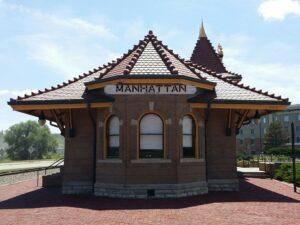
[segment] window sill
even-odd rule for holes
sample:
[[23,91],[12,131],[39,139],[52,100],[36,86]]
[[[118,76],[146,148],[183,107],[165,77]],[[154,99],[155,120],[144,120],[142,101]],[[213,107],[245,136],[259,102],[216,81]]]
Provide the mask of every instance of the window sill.
[[98,159],[98,161],[96,162],[101,163],[120,163],[124,162],[120,159]]
[[135,164],[152,163],[170,163],[172,162],[171,159],[138,159],[134,160],[131,160],[131,163]]
[[180,163],[185,163],[200,162],[204,162],[204,159],[203,158],[199,159],[195,158],[181,158],[180,161]]

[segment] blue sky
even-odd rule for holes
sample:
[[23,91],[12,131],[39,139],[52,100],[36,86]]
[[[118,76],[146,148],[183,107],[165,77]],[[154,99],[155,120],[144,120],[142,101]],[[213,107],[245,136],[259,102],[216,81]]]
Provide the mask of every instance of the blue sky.
[[121,1],[56,1],[52,0],[18,1],[0,0],[0,65],[1,69],[0,80],[0,130],[6,129],[14,123],[33,118],[23,114],[12,111],[6,103],[11,97],[55,85],[105,63],[120,56],[140,40],[151,29],[165,44],[185,58],[189,58],[196,42],[201,22],[203,20],[208,37],[215,47],[220,42],[224,49],[224,63],[228,70],[243,74],[243,83],[287,97],[295,104],[300,102],[300,4],[299,0],[250,0],[246,1],[234,0],[209,0],[203,1],[199,0]]

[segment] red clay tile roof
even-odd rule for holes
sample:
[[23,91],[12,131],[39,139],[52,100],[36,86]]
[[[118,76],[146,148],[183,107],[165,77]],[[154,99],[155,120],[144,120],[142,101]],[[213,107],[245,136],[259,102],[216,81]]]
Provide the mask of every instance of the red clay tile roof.
[[[283,98],[280,96],[275,96],[275,94],[270,94],[261,90],[257,90],[256,88],[252,88],[241,83],[238,81],[230,79],[232,78],[225,77],[221,74],[217,74],[217,73],[195,63],[187,62],[191,67],[193,67],[197,70],[202,72],[202,76],[206,77],[208,81],[216,83],[215,92],[210,100],[219,101],[230,101],[228,100],[237,101],[252,101],[256,102],[259,101],[268,102],[272,102],[283,103],[288,104],[288,98]],[[208,100],[206,99],[199,99],[197,100],[197,96],[191,100],[195,101]]]
[[[210,69],[215,71],[218,73],[226,73],[227,71],[221,60],[216,52],[213,47],[207,36],[202,22],[201,26],[200,31],[199,37],[197,41],[194,49],[190,59],[191,62]],[[223,54],[222,52],[222,56],[223,58]]]
[[[248,103],[255,102],[263,102],[288,104],[288,99],[284,99],[279,96],[251,88],[239,83],[240,79],[232,79],[231,75],[236,76],[240,76],[231,72],[219,73],[206,67],[182,59],[154,36],[151,30],[148,35],[130,50],[120,58],[107,64],[97,68],[89,72],[60,85],[22,97],[18,97],[18,99],[11,99],[10,104],[22,104],[37,103],[41,104],[54,101],[75,102],[87,100],[86,84],[97,82],[107,79],[113,79],[118,76],[133,77],[142,75],[152,77],[166,76],[175,77],[184,77],[194,79],[200,82],[204,82],[216,84],[215,89],[210,96],[216,101],[248,101]],[[111,101],[107,96],[104,95],[98,100],[103,101]],[[196,96],[192,101],[199,101]]]
[[226,69],[216,53],[211,43],[208,39],[207,37],[199,37],[199,38],[196,43],[195,47],[191,56],[190,61],[197,64],[205,67],[215,71],[218,73],[223,73],[227,72]]

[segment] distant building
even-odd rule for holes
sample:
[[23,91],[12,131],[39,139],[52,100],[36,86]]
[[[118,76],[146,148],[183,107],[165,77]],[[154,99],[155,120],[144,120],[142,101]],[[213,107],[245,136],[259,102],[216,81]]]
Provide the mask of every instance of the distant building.
[[[242,126],[236,140],[237,142],[237,152],[243,152],[255,154],[261,153],[263,151],[264,135],[266,132],[268,126],[274,121],[279,121],[282,125],[284,129],[288,132],[289,137],[291,137],[291,130],[290,126],[293,121],[295,128],[295,141],[296,145],[300,145],[300,104],[296,104],[298,105],[293,105],[289,106],[286,110],[264,116],[263,115],[257,123],[252,120],[250,124]],[[290,145],[290,143],[287,144]]]

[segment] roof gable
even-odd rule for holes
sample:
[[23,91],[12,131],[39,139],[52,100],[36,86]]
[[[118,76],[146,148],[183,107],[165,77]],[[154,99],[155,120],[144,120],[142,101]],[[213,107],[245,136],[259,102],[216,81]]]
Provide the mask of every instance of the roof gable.
[[200,84],[203,83],[205,89],[207,87],[212,90],[215,84],[211,82],[208,82],[206,78],[202,77],[200,73],[193,68],[189,66],[185,60],[181,58],[160,41],[155,36],[151,30],[145,37],[144,40],[140,40],[138,45],[136,45],[119,59],[110,67],[91,82],[86,83],[87,89],[95,89],[103,86],[97,84],[114,81],[121,79],[143,79],[147,78],[162,79],[167,79],[171,78],[175,81],[181,79],[194,81]]

